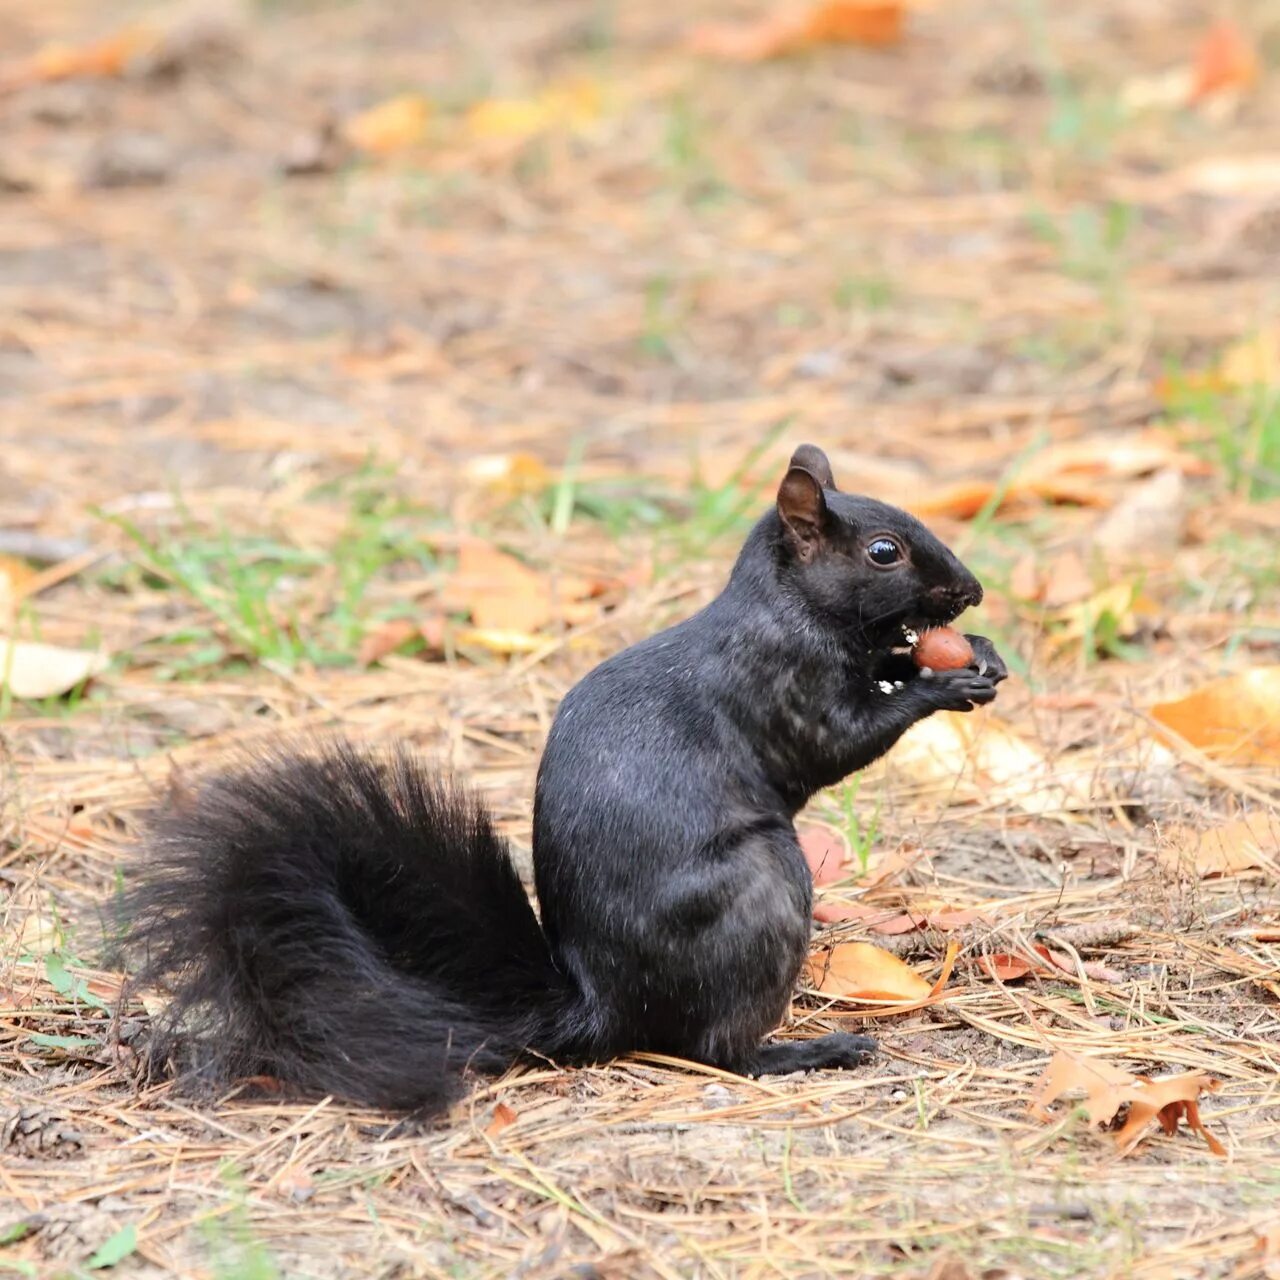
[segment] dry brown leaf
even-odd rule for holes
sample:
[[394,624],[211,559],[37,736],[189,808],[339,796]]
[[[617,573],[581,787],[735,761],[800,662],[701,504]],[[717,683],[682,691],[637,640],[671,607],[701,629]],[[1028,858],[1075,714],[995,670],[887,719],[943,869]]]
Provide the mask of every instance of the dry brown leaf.
[[417,145],[423,140],[432,112],[431,103],[419,94],[403,94],[384,101],[348,119],[343,126],[343,136],[352,146],[374,155],[385,155]]
[[109,660],[104,652],[72,649],[40,643],[10,640],[0,635],[0,687],[6,687],[18,698],[39,699],[63,695],[106,668]]
[[558,574],[553,579],[539,574],[514,557],[485,542],[465,542],[460,549],[457,569],[443,591],[446,609],[469,612],[478,633],[528,636],[556,618],[572,623],[594,617],[594,607],[581,603],[597,591],[597,584],[574,575]]
[[989,976],[1001,982],[1016,981],[1037,968],[1047,971],[1059,971],[1075,976],[1082,972],[1092,980],[1107,983],[1124,982],[1124,975],[1098,962],[1083,961],[1078,965],[1071,955],[1037,943],[1028,949],[1043,963],[1036,965],[1029,954],[1000,952],[978,957],[977,966]]
[[1211,830],[1198,830],[1186,827],[1174,827],[1164,830],[1165,841],[1159,853],[1160,860],[1173,869],[1192,873],[1201,878],[1232,876],[1253,868],[1264,866],[1280,854],[1280,840],[1275,827],[1264,815],[1236,819]]
[[1212,682],[1181,699],[1155,705],[1150,709],[1152,718],[1162,726],[1215,759],[1235,764],[1280,765],[1280,665],[1256,668]]
[[1036,1085],[1027,1109],[1033,1117],[1043,1122],[1050,1122],[1054,1115],[1047,1109],[1066,1093],[1083,1091],[1085,1095],[1085,1108],[1091,1123],[1100,1124],[1111,1120],[1127,1100],[1126,1090],[1137,1080],[1131,1073],[1100,1058],[1086,1057],[1063,1051],[1057,1051]]
[[1105,1124],[1115,1118],[1124,1107],[1129,1107],[1125,1123],[1114,1135],[1121,1155],[1132,1152],[1153,1123],[1159,1123],[1166,1133],[1175,1133],[1179,1119],[1185,1118],[1189,1127],[1204,1139],[1215,1156],[1227,1154],[1221,1144],[1202,1126],[1198,1111],[1198,1099],[1203,1093],[1216,1091],[1222,1083],[1202,1073],[1187,1073],[1156,1080],[1132,1074],[1104,1060],[1058,1050],[1038,1082],[1027,1110],[1033,1117],[1046,1123],[1054,1118],[1048,1108],[1066,1093],[1084,1091],[1085,1109],[1091,1124]]
[[1244,90],[1253,85],[1259,76],[1260,64],[1257,50],[1236,24],[1228,19],[1214,25],[1204,36],[1197,49],[1189,100],[1194,103],[1226,90]]
[[694,29],[688,39],[689,48],[696,53],[731,61],[755,62],[794,53],[821,44],[846,43],[885,46],[900,42],[903,37],[905,16],[903,0],[827,0],[805,9],[793,4],[751,22],[705,24]]
[[809,824],[797,828],[797,839],[813,876],[814,886],[821,886],[844,878],[850,870],[848,865],[849,847],[844,835],[829,827]]
[[1210,1150],[1216,1156],[1225,1157],[1227,1153],[1221,1143],[1205,1129],[1199,1117],[1198,1100],[1203,1093],[1216,1091],[1222,1086],[1220,1081],[1203,1073],[1184,1073],[1156,1080],[1138,1076],[1131,1092],[1128,1116],[1123,1126],[1115,1135],[1117,1145],[1122,1155],[1133,1151],[1154,1122],[1159,1123],[1164,1132],[1171,1135],[1176,1132],[1179,1119],[1185,1118],[1189,1127],[1204,1139]]

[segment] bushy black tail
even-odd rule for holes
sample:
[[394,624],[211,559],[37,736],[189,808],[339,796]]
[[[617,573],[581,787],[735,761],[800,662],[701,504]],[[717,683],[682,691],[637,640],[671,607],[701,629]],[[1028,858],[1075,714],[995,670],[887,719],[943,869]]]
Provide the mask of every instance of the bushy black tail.
[[153,823],[140,888],[132,895],[128,939],[140,958],[140,979],[173,993],[156,1044],[192,1057],[198,1070],[223,1080],[266,1073],[294,1086],[389,1108],[441,1109],[460,1092],[465,1071],[500,1072],[528,1049],[554,1054],[566,1047],[578,1000],[557,968],[503,842],[476,801],[448,786],[403,751],[379,759],[339,741],[311,754],[262,757],[213,778],[177,801]]

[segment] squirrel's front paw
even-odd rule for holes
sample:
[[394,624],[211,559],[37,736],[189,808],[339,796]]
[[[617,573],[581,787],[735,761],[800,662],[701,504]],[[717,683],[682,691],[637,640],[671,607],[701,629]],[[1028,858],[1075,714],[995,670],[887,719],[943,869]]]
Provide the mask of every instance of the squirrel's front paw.
[[997,684],[1007,678],[1008,674],[1007,666],[996,650],[992,642],[986,637],[978,635],[965,635],[973,652],[974,657],[970,667]]
[[975,706],[988,704],[996,698],[996,680],[989,674],[980,674],[973,666],[951,670],[922,673],[919,681],[937,710],[971,711]]

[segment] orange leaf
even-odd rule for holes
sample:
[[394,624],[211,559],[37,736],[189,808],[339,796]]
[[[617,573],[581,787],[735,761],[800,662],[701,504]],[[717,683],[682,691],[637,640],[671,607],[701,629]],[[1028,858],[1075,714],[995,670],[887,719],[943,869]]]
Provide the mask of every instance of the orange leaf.
[[49,44],[27,60],[0,72],[0,90],[14,90],[30,84],[76,78],[108,78],[120,76],[135,59],[155,46],[158,40],[157,32],[145,27],[136,26],[125,28],[100,40],[76,46],[61,44]]
[[1124,975],[1106,967],[1098,962],[1083,962],[1078,966],[1069,954],[1038,944],[1029,949],[1043,962],[1040,966],[1036,965],[1029,955],[1002,952],[980,957],[977,962],[979,968],[997,981],[1006,982],[1018,980],[1036,968],[1063,972],[1076,977],[1082,971],[1085,976],[1095,981],[1111,983],[1124,981]]
[[10,556],[0,556],[0,614],[15,606],[28,592],[40,575],[24,561]]
[[517,1112],[506,1103],[500,1102],[495,1106],[491,1122],[486,1126],[485,1133],[492,1138],[515,1122],[517,1118]]
[[1151,708],[1151,716],[1164,727],[1212,757],[1238,764],[1275,765],[1280,762],[1280,665],[1250,669],[1242,674],[1215,681],[1180,700],[1158,704]]
[[693,29],[687,43],[694,52],[731,61],[754,62],[793,53],[818,44],[843,43],[884,46],[899,42],[903,37],[904,13],[902,0],[827,0],[804,11],[793,8],[771,14],[753,22],[706,24]]
[[[457,569],[444,591],[445,608],[469,612],[478,633],[528,636],[559,616],[575,622],[593,611],[579,603],[596,593],[598,584],[572,575],[557,574],[553,580],[536,572],[512,556],[486,543],[471,541],[460,547]],[[510,646],[498,645],[512,650],[526,647],[523,642]]]
[[1093,1125],[1110,1122],[1127,1104],[1128,1112],[1124,1125],[1114,1136],[1121,1155],[1132,1152],[1152,1123],[1159,1123],[1166,1133],[1175,1133],[1179,1118],[1186,1118],[1189,1127],[1201,1136],[1215,1155],[1226,1155],[1225,1149],[1201,1124],[1197,1102],[1203,1092],[1213,1092],[1222,1086],[1215,1078],[1199,1073],[1187,1073],[1154,1081],[1146,1077],[1134,1075],[1102,1059],[1085,1057],[1059,1050],[1039,1080],[1027,1111],[1035,1118],[1047,1123],[1054,1118],[1048,1107],[1066,1093],[1084,1091],[1086,1113]]
[[343,132],[348,142],[361,150],[378,155],[383,155],[413,146],[422,141],[431,113],[431,104],[418,94],[404,94],[387,100],[345,121]]
[[1194,103],[1223,90],[1248,88],[1259,76],[1259,59],[1255,48],[1236,25],[1227,19],[1214,25],[1203,37],[1196,53],[1193,82],[1188,99]]
[[1221,1157],[1226,1155],[1226,1150],[1202,1125],[1198,1111],[1198,1099],[1203,1092],[1215,1092],[1221,1087],[1221,1082],[1205,1074],[1186,1073],[1153,1081],[1145,1077],[1136,1077],[1126,1122],[1114,1137],[1121,1154],[1127,1154],[1135,1148],[1153,1122],[1158,1122],[1168,1135],[1176,1132],[1179,1119],[1185,1117],[1189,1126],[1205,1140],[1212,1153]]
[[833,947],[821,957],[810,959],[814,987],[825,993],[863,1000],[892,1001],[914,1001],[927,998],[933,989],[921,975],[899,958],[869,943],[845,942]]
[[1053,1117],[1048,1108],[1067,1092],[1083,1091],[1086,1096],[1085,1106],[1091,1123],[1100,1124],[1111,1120],[1128,1099],[1125,1090],[1137,1080],[1130,1073],[1099,1058],[1084,1057],[1065,1051],[1057,1051],[1037,1083],[1027,1111],[1035,1118],[1048,1123]]
[[939,976],[932,986],[917,972],[895,956],[871,944],[858,942],[839,943],[821,954],[810,956],[809,975],[813,986],[826,994],[892,1006],[863,1016],[884,1016],[933,1002],[940,994],[950,977],[959,951],[959,944],[953,940],[948,945]]
[[1168,843],[1160,852],[1161,860],[1174,869],[1187,870],[1202,878],[1236,875],[1245,870],[1266,865],[1270,857],[1280,854],[1280,839],[1274,826],[1262,814],[1253,817],[1236,819],[1212,830],[1202,831],[1184,827],[1169,828],[1164,833]]
[[361,666],[368,666],[400,648],[411,640],[420,635],[420,628],[416,621],[409,619],[394,619],[366,634],[363,638],[358,649],[357,660]]

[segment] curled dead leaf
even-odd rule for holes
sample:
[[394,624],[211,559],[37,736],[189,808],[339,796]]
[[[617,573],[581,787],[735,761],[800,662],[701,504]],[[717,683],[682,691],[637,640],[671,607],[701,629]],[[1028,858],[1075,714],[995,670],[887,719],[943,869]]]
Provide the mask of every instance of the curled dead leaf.
[[1058,1050],[1037,1083],[1027,1111],[1035,1118],[1045,1123],[1055,1118],[1049,1107],[1067,1093],[1084,1092],[1084,1106],[1090,1122],[1096,1125],[1110,1122],[1127,1106],[1125,1122],[1114,1136],[1121,1156],[1132,1152],[1155,1123],[1168,1134],[1174,1134],[1181,1119],[1205,1141],[1213,1155],[1226,1156],[1225,1147],[1205,1129],[1198,1112],[1198,1098],[1221,1088],[1221,1081],[1202,1073],[1185,1073],[1156,1080],[1131,1073],[1105,1060]]

